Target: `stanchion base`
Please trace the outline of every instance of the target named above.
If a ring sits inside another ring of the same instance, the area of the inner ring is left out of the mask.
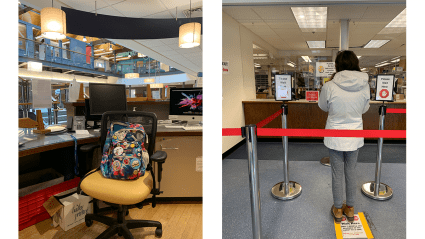
[[[380,183],[380,188],[379,192],[377,196],[375,196],[375,183],[374,181],[370,181],[363,184],[361,190],[364,195],[370,198],[383,201],[384,200],[388,200],[392,198],[393,194],[393,190],[387,185],[383,183]]]
[[[289,181],[289,188],[290,186],[289,192],[286,196],[285,191],[285,184],[283,181],[274,185],[271,190],[272,196],[277,199],[282,200],[290,200],[300,196],[302,189],[301,185],[295,182],[291,181]]]
[[[330,166],[328,167],[332,166],[330,164],[330,157],[323,157],[320,161],[321,164],[325,166]]]

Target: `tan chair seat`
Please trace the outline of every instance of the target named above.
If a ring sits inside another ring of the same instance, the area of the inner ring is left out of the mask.
[[[99,200],[104,201],[115,204],[130,205],[138,203],[142,201],[147,198],[151,191],[153,187],[153,180],[151,175],[149,171],[145,171],[145,175],[136,180],[124,180],[112,179],[104,178],[100,170],[96,172],[91,174],[84,179],[81,184],[81,189],[88,195]]]

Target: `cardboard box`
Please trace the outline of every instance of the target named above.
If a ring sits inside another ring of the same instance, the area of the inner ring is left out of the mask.
[[[395,94],[395,99],[396,101],[403,100],[404,100],[404,94]]]
[[[64,231],[66,231],[80,224],[85,222],[85,215],[93,212],[93,205],[90,201],[93,199],[91,197],[87,196],[80,195],[76,193],[72,193],[71,195],[65,195],[65,197],[61,198],[56,195],[49,198],[43,205],[53,220],[53,226],[55,227],[59,225]]]

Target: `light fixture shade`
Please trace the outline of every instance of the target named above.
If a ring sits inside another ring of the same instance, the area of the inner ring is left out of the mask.
[[[126,79],[139,78],[139,73],[126,73],[125,76]]]
[[[150,84],[150,88],[163,88],[163,84],[161,83],[157,83],[159,84]]]
[[[27,70],[29,71],[42,72],[42,63],[40,62],[35,62],[29,61],[27,64]]]
[[[155,81],[155,79],[151,78],[146,78],[148,79],[144,79],[144,83],[154,83]]]
[[[190,22],[192,23],[187,23],[180,26],[179,31],[179,47],[182,48],[190,48],[195,47],[200,45],[201,37],[201,24],[196,22]]]
[[[49,7],[47,8],[43,8],[40,13],[41,23],[41,33],[43,37],[54,40],[61,40],[65,38],[66,38],[66,14],[62,10],[55,8]]]

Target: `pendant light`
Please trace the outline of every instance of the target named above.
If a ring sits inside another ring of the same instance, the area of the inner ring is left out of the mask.
[[[184,24],[179,27],[179,47],[182,48],[191,48],[199,46],[200,44],[201,24],[196,22],[191,22]],[[191,19],[191,11],[192,13],[191,6],[191,0],[190,3],[190,21]]]
[[[111,44],[109,44],[109,51],[112,51],[113,49]]]
[[[83,38],[84,43],[85,42],[87,41],[87,40],[85,36]]]
[[[149,78],[145,79],[144,78],[144,83],[154,83],[155,81],[155,79],[154,78],[150,78],[150,57],[148,57],[149,65]]]
[[[163,84],[159,83],[154,82],[156,83],[155,84],[151,84],[151,88],[163,88]],[[155,81],[156,79],[156,74],[157,70],[156,72],[156,66],[155,69]]]
[[[41,23],[41,32],[42,36],[48,39],[57,40],[61,40],[66,38],[66,14],[61,9],[53,8],[53,0],[52,1],[52,7],[43,8],[40,13]]]

